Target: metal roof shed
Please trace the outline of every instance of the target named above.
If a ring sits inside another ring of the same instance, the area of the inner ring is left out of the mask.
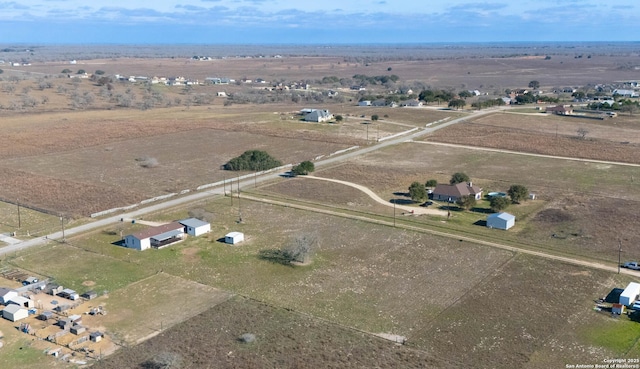
[[[498,229],[507,230],[515,225],[515,216],[508,213],[503,212],[499,213],[495,213],[488,216],[486,222],[486,226],[489,228],[496,228]]]
[[[231,232],[225,235],[225,243],[234,245],[236,244],[244,241],[244,234],[240,232]]]
[[[179,223],[185,226],[186,232],[188,235],[195,236],[199,236],[208,232],[210,232],[211,227],[210,223],[194,218],[190,218],[179,221]]]

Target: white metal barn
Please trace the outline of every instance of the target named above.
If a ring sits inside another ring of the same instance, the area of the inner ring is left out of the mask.
[[[244,241],[244,234],[240,232],[231,232],[225,235],[225,243],[233,245]]]
[[[507,230],[515,225],[515,216],[511,214],[504,212],[495,213],[488,216],[486,222],[486,226],[489,228],[495,228],[505,230]]]
[[[13,304],[9,304],[11,305],[6,306],[2,313],[3,318],[7,319],[14,322],[28,317],[28,310],[20,306]]]
[[[630,282],[621,294],[619,299],[619,303],[626,306],[631,306],[636,299],[637,299],[640,294],[640,283]]]
[[[211,228],[210,223],[194,218],[187,218],[189,219],[180,220],[179,223],[185,226],[186,234],[193,236],[199,236],[206,233],[210,232]]]
[[[9,300],[10,300],[18,295],[17,291],[7,288],[2,287],[4,288],[0,288],[0,303],[5,305],[8,304]]]
[[[7,305],[9,304],[13,304],[27,308],[31,308],[34,307],[34,301],[28,298],[21,296],[15,296],[9,300]]]

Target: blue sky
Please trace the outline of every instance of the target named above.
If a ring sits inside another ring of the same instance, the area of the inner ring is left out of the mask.
[[[636,0],[509,0],[480,1],[448,0],[167,0],[28,0],[10,1],[0,0],[0,43],[198,43],[214,44],[219,43],[411,43],[452,42],[541,41],[640,41],[640,2]]]

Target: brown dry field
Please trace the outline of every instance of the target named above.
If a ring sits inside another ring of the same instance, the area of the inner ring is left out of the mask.
[[[426,137],[426,141],[451,143],[549,155],[631,163],[640,163],[640,116],[621,116],[604,121],[545,115],[532,115],[499,113],[485,116],[440,130]],[[589,131],[584,140],[580,139],[576,131],[581,128]]]
[[[99,69],[111,74],[153,76],[183,76],[202,80],[208,77],[221,77],[275,80],[309,80],[320,79],[325,76],[335,76],[349,78],[358,73],[370,76],[396,74],[403,81],[419,81],[437,88],[482,88],[503,92],[505,88],[526,87],[530,80],[538,80],[543,88],[550,86],[571,86],[622,80],[635,80],[638,74],[633,68],[637,63],[637,55],[595,55],[589,59],[585,58],[577,59],[569,55],[559,55],[545,61],[543,57],[468,58],[433,60],[403,60],[372,62],[346,62],[344,57],[286,57],[281,59],[265,58],[240,59],[236,58],[201,61],[182,59],[160,58],[156,59],[126,58],[80,61],[75,65],[59,62],[36,64],[26,67],[5,67],[5,73],[57,74],[66,68],[73,70],[84,69],[90,74]]]

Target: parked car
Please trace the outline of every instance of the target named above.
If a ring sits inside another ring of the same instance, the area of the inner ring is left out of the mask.
[[[636,303],[635,301],[631,307],[631,309],[635,310],[636,311],[640,311],[640,301],[636,301]]]
[[[626,262],[623,264],[622,265],[623,268],[626,268],[634,270],[640,270],[640,265],[638,262],[634,261],[632,262]]]

